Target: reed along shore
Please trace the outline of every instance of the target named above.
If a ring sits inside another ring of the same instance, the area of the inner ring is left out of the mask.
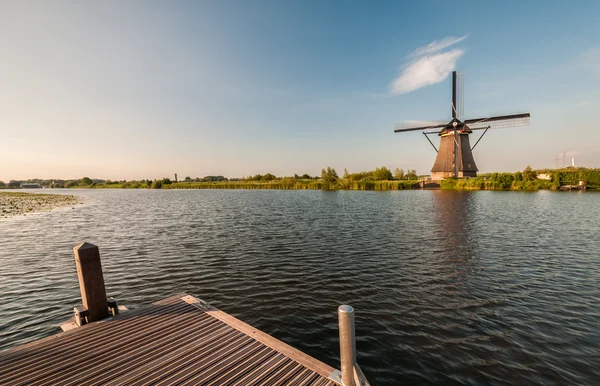
[[[354,190],[397,190],[412,189],[414,184],[418,184],[418,181],[350,181],[338,182],[334,185],[329,186],[324,182],[320,180],[304,181],[293,181],[277,180],[266,182],[242,181],[206,182],[176,182],[166,185],[162,184],[162,189],[265,189],[288,190],[324,190],[331,189]]]

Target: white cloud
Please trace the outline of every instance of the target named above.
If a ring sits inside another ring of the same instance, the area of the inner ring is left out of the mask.
[[[466,52],[462,49],[455,49],[450,51],[422,57],[414,60],[404,67],[401,74],[390,84],[390,93],[396,95],[407,93],[423,87],[443,81],[455,68],[457,60]]]
[[[432,42],[426,46],[417,48],[414,52],[407,56],[410,57],[414,57],[434,53],[449,47],[466,39],[468,35],[465,35],[461,37],[447,37],[441,40]]]

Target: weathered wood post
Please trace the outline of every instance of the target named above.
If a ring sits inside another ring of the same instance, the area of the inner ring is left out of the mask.
[[[106,293],[98,247],[88,243],[84,242],[73,248],[74,252],[83,306],[88,309],[88,322],[94,322],[108,317],[108,309]]]

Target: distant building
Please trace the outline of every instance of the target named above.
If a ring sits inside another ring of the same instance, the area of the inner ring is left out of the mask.
[[[552,179],[550,175],[546,174],[538,174],[537,177],[538,179],[545,180],[550,180]]]
[[[32,189],[39,188],[41,187],[39,183],[21,183],[20,187],[24,189]]]

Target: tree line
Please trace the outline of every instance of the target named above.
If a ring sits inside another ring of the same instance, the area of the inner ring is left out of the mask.
[[[20,188],[22,183],[36,183],[45,188],[151,188],[158,189],[174,183],[172,179],[165,177],[161,179],[121,180],[108,180],[86,177],[79,179],[42,179],[36,178],[24,180],[10,180],[7,184],[0,180],[0,189]],[[266,182],[277,181],[292,182],[325,179],[329,185],[339,179],[336,170],[328,166],[326,175],[321,172],[321,176],[312,176],[306,173],[301,175],[297,174],[290,176],[277,176],[271,173],[260,174],[239,178],[228,178],[221,175],[216,176],[194,177],[186,176],[181,182],[190,183],[231,182],[241,181],[250,182]],[[396,180],[417,180],[416,170],[409,170],[405,173],[403,169],[395,169],[394,173],[383,166],[371,171],[366,171],[350,174],[345,168],[343,178],[352,181],[373,181]]]
[[[0,189],[20,188],[22,183],[37,183],[46,188],[162,188],[185,188],[230,183],[226,186],[249,186],[253,184],[257,186],[271,185],[276,186],[314,187],[328,189],[369,189],[374,186],[381,189],[398,188],[408,188],[419,179],[415,169],[405,171],[397,167],[393,172],[384,165],[373,170],[351,173],[346,169],[341,177],[333,167],[323,168],[320,176],[312,176],[308,174],[278,177],[271,173],[261,174],[239,178],[227,178],[223,176],[187,177],[177,183],[169,178],[132,180],[107,180],[84,177],[80,179],[43,179],[11,180],[7,183],[0,181]],[[579,180],[585,180],[589,189],[600,189],[600,169],[574,168],[533,170],[529,165],[524,170],[513,173],[491,173],[468,179],[447,179],[442,184],[443,188],[454,189],[558,189],[562,184],[573,183]],[[538,173],[550,176],[549,180],[538,179]]]
[[[419,179],[415,169],[409,170],[405,173],[403,169],[396,168],[393,174],[386,166],[382,166],[371,171],[365,171],[354,173],[349,173],[347,169],[344,169],[344,175],[340,178],[334,168],[330,167],[321,170],[321,179],[327,190],[328,189],[337,189],[335,188],[345,189],[349,187],[351,183],[356,182],[392,181],[397,180],[415,181]]]

